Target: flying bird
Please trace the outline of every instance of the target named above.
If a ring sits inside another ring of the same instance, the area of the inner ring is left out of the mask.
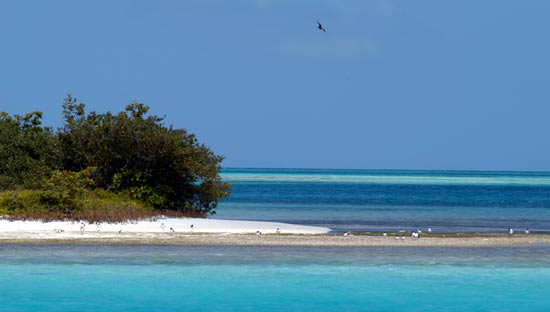
[[[323,27],[321,23],[318,21],[317,20],[318,27],[316,27],[324,32],[326,32],[326,31]]]

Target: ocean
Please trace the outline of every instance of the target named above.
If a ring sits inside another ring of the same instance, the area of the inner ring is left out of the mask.
[[[550,247],[546,246],[482,248],[354,247],[353,248],[196,246],[58,245],[41,246],[25,245],[0,246],[0,311],[7,311],[464,311],[548,311],[550,300]]]
[[[548,311],[550,302],[550,246],[537,245],[514,247],[325,247],[97,245],[0,245],[0,311],[307,311]],[[543,232],[550,230],[550,173],[326,170],[224,169],[223,178],[233,184],[233,194],[219,205],[215,218],[278,221],[331,227],[335,231],[406,230],[431,227],[436,232],[504,232],[509,227]]]
[[[523,232],[528,227],[531,231],[550,232],[550,173],[534,172],[426,171],[394,170],[321,170],[299,169],[224,169],[222,175],[224,180],[233,184],[233,194],[220,203],[214,218],[276,221],[329,227],[336,232],[349,231],[406,231],[431,228],[435,231],[446,232],[486,232],[505,233],[509,227]]]

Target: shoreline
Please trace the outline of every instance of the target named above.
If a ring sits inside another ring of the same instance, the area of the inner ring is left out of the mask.
[[[414,238],[408,233],[388,233],[386,237],[380,232],[349,232],[344,234],[330,233],[330,228],[270,222],[188,218],[159,218],[157,219],[120,223],[91,224],[82,222],[60,221],[49,222],[10,220],[0,219],[0,245],[17,244],[96,244],[119,245],[168,245],[249,246],[356,247],[378,246],[399,247],[472,247],[550,245],[550,233],[513,234],[485,233],[423,233],[420,238]]]
[[[0,234],[0,245],[57,245],[61,244],[66,245],[167,245],[196,246],[280,246],[313,247],[460,247],[497,247],[539,245],[550,245],[550,234],[537,234],[510,236],[506,235],[472,235],[464,236],[458,235],[423,237],[419,239],[408,237],[398,239],[390,236],[386,237],[379,235],[354,235],[312,234],[266,234],[262,235],[250,234],[208,233],[195,233],[191,234],[181,233],[105,233],[90,235],[58,237],[52,236],[45,236],[39,232],[25,232],[16,234],[4,233]]]

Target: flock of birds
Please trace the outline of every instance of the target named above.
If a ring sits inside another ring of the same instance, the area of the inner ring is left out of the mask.
[[[80,224],[80,231],[81,235],[83,235],[86,229],[86,225],[83,221]],[[53,232],[61,234],[66,232],[62,229],[57,229],[57,228],[53,230],[55,231]],[[97,227],[97,232],[100,232],[101,227],[101,223],[97,222],[98,223],[95,223]],[[161,223],[160,227],[163,233],[165,231],[166,225],[163,223]],[[280,228],[276,228],[275,232],[279,234],[281,233],[281,229]],[[174,233],[175,229],[171,226],[168,231]],[[195,227],[194,224],[190,224],[190,230],[194,230]],[[261,235],[263,234],[260,230],[256,231],[256,235]],[[123,233],[123,228],[118,231],[119,234]]]
[[[412,238],[419,239],[422,232],[420,228],[410,232]],[[82,221],[80,224],[80,232],[82,236],[86,229],[86,224]],[[508,227],[508,234],[511,235],[515,234],[514,229]],[[66,232],[62,229],[54,229],[54,232],[60,234]],[[97,232],[100,232],[101,227],[101,223],[97,222],[95,224],[97,228]],[[406,236],[396,236],[395,239],[398,240],[404,240]],[[166,225],[162,222],[160,226],[163,232],[165,231]],[[524,234],[530,234],[529,228],[524,229]],[[351,235],[352,232],[347,231],[342,235],[346,236]],[[277,227],[275,233],[279,234],[281,233],[281,229]],[[168,231],[174,233],[175,229],[171,226]],[[388,237],[388,232],[383,232],[381,236]],[[256,235],[261,235],[263,234],[260,230],[256,231]],[[432,228],[428,228],[426,233],[432,233]],[[190,224],[190,230],[194,230],[194,224]],[[119,234],[123,232],[123,228],[118,231]]]
[[[422,232],[421,228],[410,232],[412,238],[419,239]],[[86,225],[83,221],[80,224],[80,232],[82,236],[86,229]],[[95,224],[97,228],[97,232],[100,232],[101,226],[101,222],[96,222]],[[62,229],[54,229],[54,233],[61,233],[59,234],[66,232]],[[508,234],[511,235],[515,234],[515,232],[512,228],[508,228]],[[161,223],[160,227],[163,233],[166,227],[165,223]],[[396,236],[395,239],[398,240],[404,240],[406,236]],[[530,234],[529,228],[526,228],[524,231],[525,234]],[[261,231],[257,230],[255,235],[260,235],[264,234]],[[175,229],[171,226],[168,231],[174,233]],[[281,229],[277,228],[275,232],[280,235]],[[426,233],[432,233],[432,228],[428,228]],[[325,31],[321,24],[318,22],[319,25],[318,28]],[[190,224],[190,230],[194,230],[194,224]],[[383,231],[382,236],[387,237],[388,233]],[[342,235],[347,236],[351,234],[351,232],[346,232]],[[120,234],[124,231],[121,229],[117,232]],[[138,222],[132,222],[137,223]]]
[[[417,229],[415,230],[410,232],[410,237],[415,239],[419,239],[422,232],[422,230],[421,229]],[[395,236],[395,240],[405,240],[405,236]],[[511,235],[515,234],[515,232],[512,228],[508,228],[508,234]],[[524,234],[530,234],[531,232],[528,227],[524,230]],[[348,231],[343,234],[345,236],[351,235],[353,233]],[[428,228],[426,233],[432,233],[432,228]],[[388,233],[383,231],[382,236],[387,237]],[[405,231],[401,231],[399,232],[403,232]]]

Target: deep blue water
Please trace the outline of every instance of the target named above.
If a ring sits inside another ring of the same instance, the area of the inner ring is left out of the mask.
[[[337,231],[358,230],[406,230],[431,227],[436,231],[467,232],[503,232],[510,227],[520,230],[527,228],[533,231],[550,231],[550,173],[532,172],[425,171],[387,170],[320,170],[298,169],[224,169],[222,177],[233,185],[233,194],[219,205],[215,218],[276,221],[327,226]]]
[[[378,247],[340,248],[184,246],[57,246],[9,245],[0,247],[0,311],[296,311],[548,311],[550,300],[550,247],[544,246],[493,248],[420,248]]]

